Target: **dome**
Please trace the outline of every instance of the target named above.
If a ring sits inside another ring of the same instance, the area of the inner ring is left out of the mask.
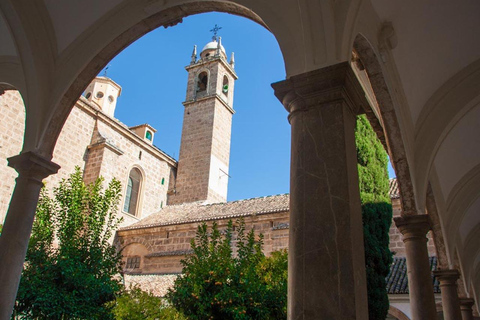
[[[202,52],[206,50],[216,50],[219,43],[215,40],[208,43],[203,47]],[[222,52],[226,54],[225,47],[224,49],[223,45],[220,45],[221,49]]]

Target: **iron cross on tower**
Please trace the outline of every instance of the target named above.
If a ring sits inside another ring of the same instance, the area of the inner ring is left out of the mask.
[[[217,34],[220,29],[222,29],[222,27],[220,27],[216,24],[215,24],[214,28],[209,31],[214,33],[214,37],[213,35],[212,40],[216,41],[217,38]]]

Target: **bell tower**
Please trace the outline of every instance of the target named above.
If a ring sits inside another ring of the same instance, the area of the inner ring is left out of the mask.
[[[199,201],[204,201],[208,203],[225,202],[227,197],[232,115],[234,114],[233,103],[233,95],[234,83],[237,78],[234,68],[233,52],[229,63],[225,51],[221,43],[221,38],[216,36],[217,26],[213,40],[203,47],[198,60],[196,45],[193,51],[190,64],[186,68],[188,75],[187,89],[183,122],[182,135],[176,180],[175,185],[169,196],[168,205]]]

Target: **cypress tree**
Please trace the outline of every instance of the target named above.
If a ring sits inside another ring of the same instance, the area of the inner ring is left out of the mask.
[[[389,304],[385,278],[388,274],[392,260],[392,254],[389,248],[389,231],[392,219],[392,208],[389,196],[388,161],[387,154],[365,115],[357,117],[356,133],[356,141],[358,165],[360,195],[362,207],[362,216],[364,233],[365,259],[366,265],[369,320],[384,320],[388,314]]]

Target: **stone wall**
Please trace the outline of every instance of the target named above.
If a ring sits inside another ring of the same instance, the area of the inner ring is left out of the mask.
[[[99,175],[104,177],[107,184],[115,176],[122,184],[122,200],[119,207],[119,213],[124,219],[123,225],[128,225],[159,210],[166,205],[169,181],[176,164],[175,160],[171,158],[129,130],[127,126],[106,115],[82,97],[75,105],[66,121],[57,141],[54,151],[52,160],[61,166],[59,173],[45,179],[46,186],[51,190],[62,180],[74,171],[75,166],[79,166],[84,172],[84,180],[88,183],[94,181]],[[25,115],[23,102],[20,95],[17,91],[7,91],[0,98],[0,105],[2,109],[0,116],[0,129],[2,133],[2,139],[0,147],[0,200],[0,223],[3,222],[8,207],[15,183],[16,171],[7,166],[7,158],[19,154],[22,148],[24,131]],[[123,212],[123,199],[125,195],[129,172],[134,166],[142,172],[143,178],[140,190],[139,208],[137,217]]]
[[[142,255],[140,268],[124,270],[128,273],[137,274],[165,274],[180,273],[182,268],[180,262],[190,251],[190,242],[195,236],[198,225],[202,222],[194,222],[151,227],[146,226],[137,229],[121,230],[117,232],[119,248],[123,248],[124,261],[127,262],[128,257]],[[264,252],[268,255],[274,251],[288,248],[289,225],[289,212],[276,213],[264,213],[257,215],[251,215],[244,218],[247,230],[254,228],[257,234],[262,233],[264,237]],[[390,233],[390,248],[396,257],[405,257],[405,248],[401,235],[392,222]],[[400,200],[392,198],[393,215],[397,217],[400,213]],[[431,233],[428,234],[428,248],[430,257],[436,255]],[[216,220],[220,229],[225,229],[229,218]],[[212,221],[206,221],[210,228]],[[145,249],[139,250],[140,246]],[[140,251],[146,254],[141,255]]]
[[[203,200],[213,203],[218,202],[225,202],[227,197],[232,117],[233,90],[234,76],[232,72],[222,59],[214,59],[187,67],[188,74],[187,91],[184,115],[177,178],[174,192],[169,198],[169,204],[178,204]],[[197,76],[204,72],[208,73],[208,82],[205,90],[197,93]],[[222,92],[223,77],[227,76],[230,89],[227,95]]]
[[[140,255],[141,261],[140,268],[125,268],[125,273],[140,274],[173,274],[180,273],[182,269],[180,260],[185,258],[186,254],[190,253],[190,241],[195,237],[197,229],[201,222],[179,224],[128,230],[119,230],[117,233],[119,248],[123,249],[122,253],[124,257],[125,267],[129,257]],[[268,214],[252,215],[244,218],[247,232],[254,228],[256,234],[264,234],[264,251],[268,256],[271,252],[288,248],[288,226],[289,212],[281,212]],[[224,230],[228,223],[229,219],[216,220],[220,230]],[[212,221],[207,221],[208,228],[212,227]],[[234,234],[234,241],[233,243],[235,251],[235,240],[236,234]],[[143,257],[142,252],[148,252]]]

